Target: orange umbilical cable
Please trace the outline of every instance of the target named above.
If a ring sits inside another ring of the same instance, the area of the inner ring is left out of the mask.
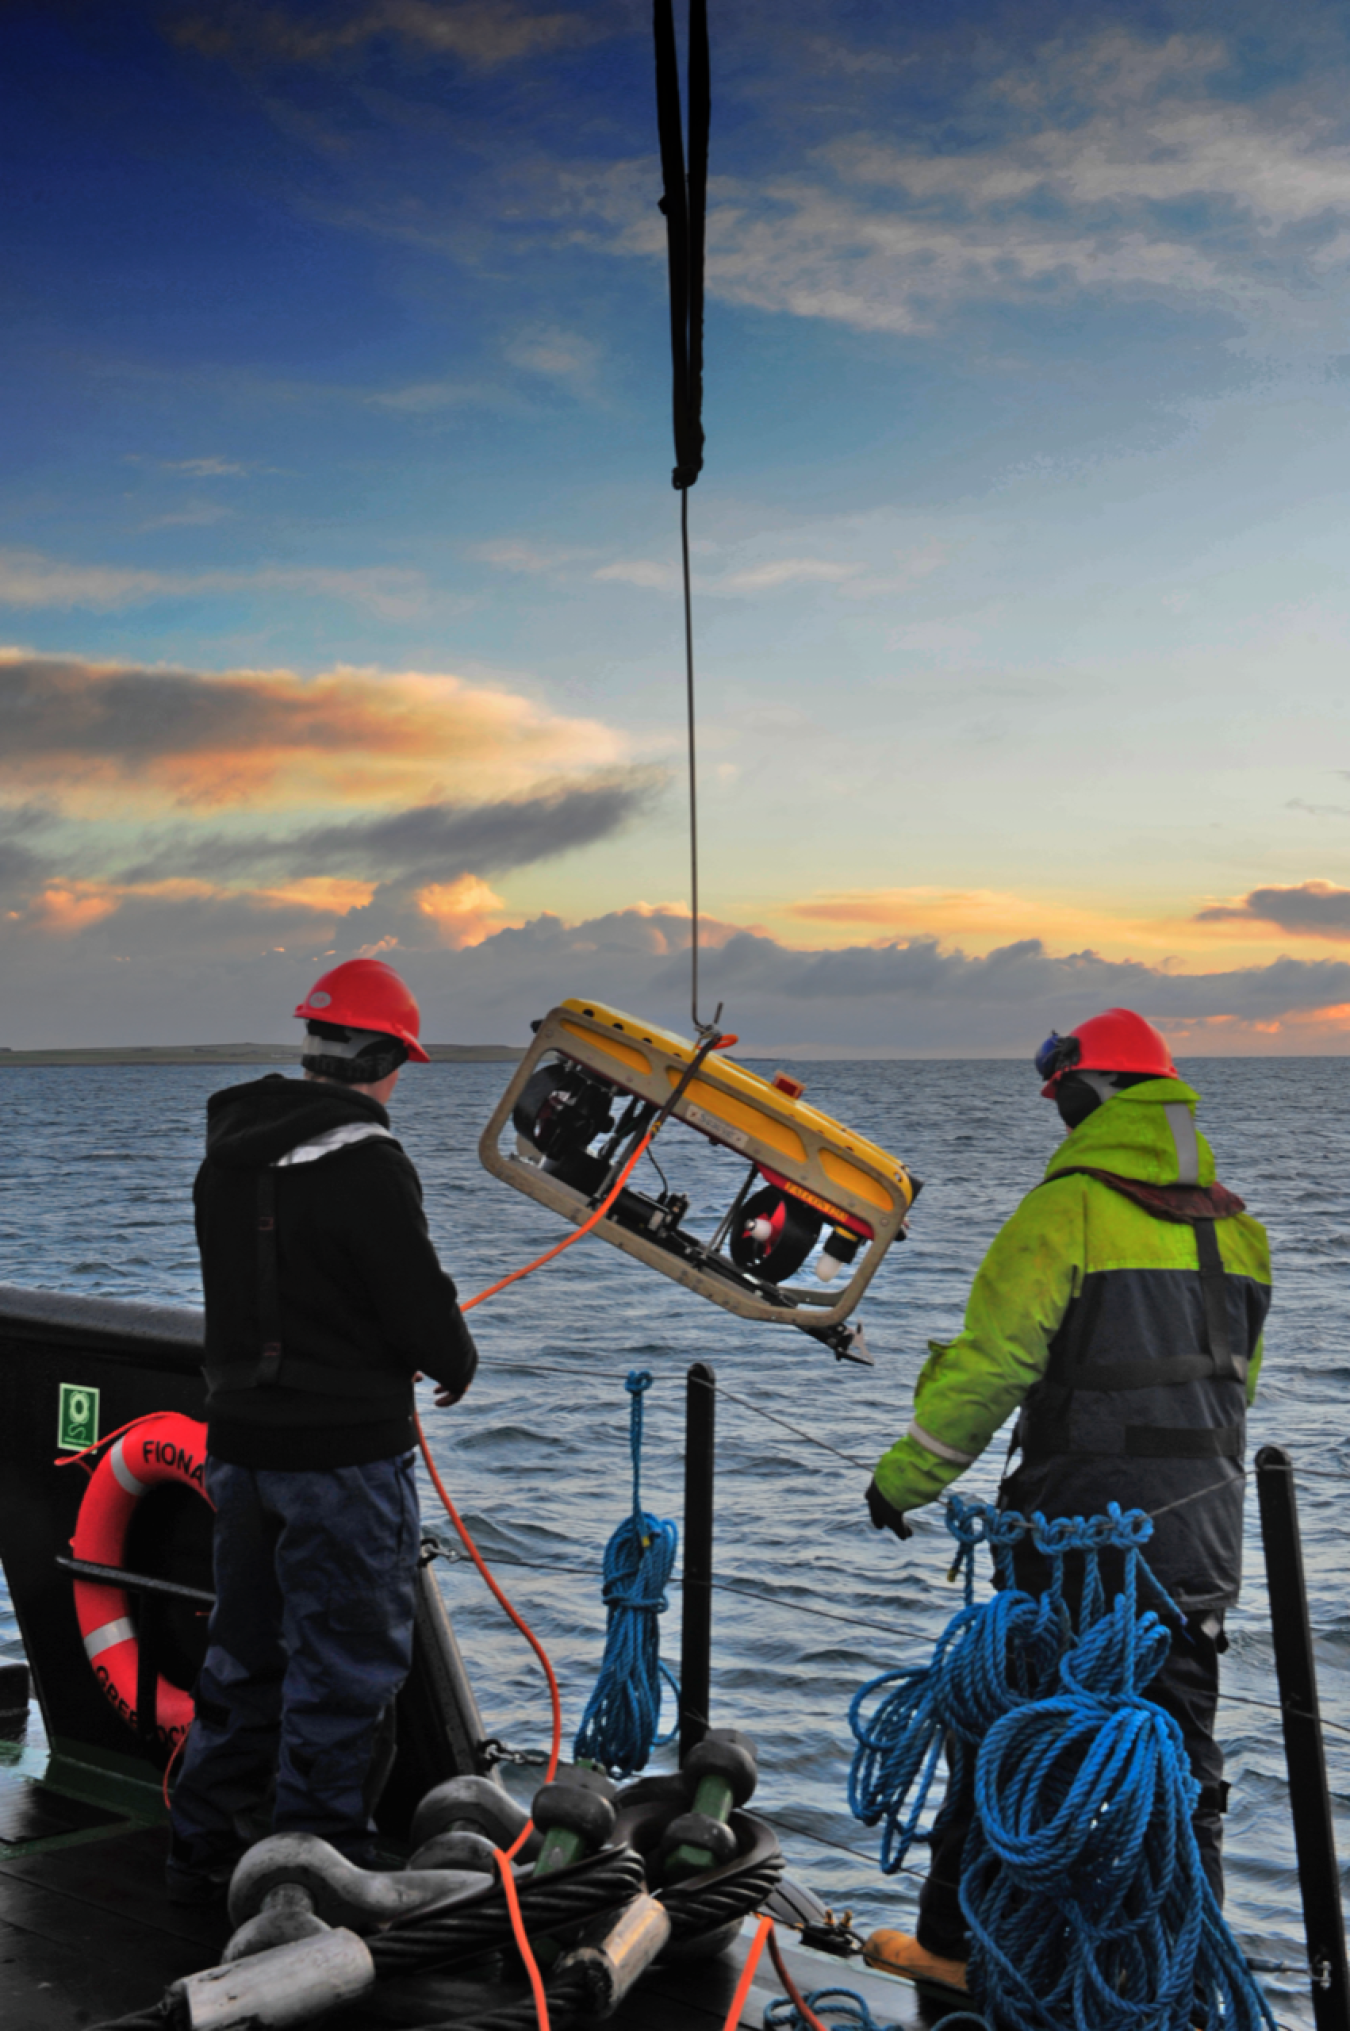
[[[827,2027],[802,1996],[783,1958],[775,1931],[769,1936],[768,1947],[775,1969],[788,1997],[808,2031],[827,2031]]]
[[[434,1487],[454,1527],[485,1583],[512,1622],[524,1636],[540,1661],[548,1683],[552,1712],[552,1742],[545,1782],[551,1782],[556,1772],[560,1754],[562,1728],[560,1695],[555,1673],[542,1644],[513,1605],[486,1565],[444,1484],[432,1456],[420,1418],[415,1414],[419,1444]],[[528,1822],[506,1854],[508,1860],[518,1852],[532,1830],[532,1822]]]
[[[528,1936],[520,1909],[509,1854],[497,1848],[494,1852],[499,1868],[503,1890],[516,1941],[531,1984],[539,2031],[550,2031],[550,2022],[543,1982]]]
[[[741,2014],[752,1984],[755,1972],[767,1940],[773,1931],[774,1919],[766,1913],[761,1918],[749,1950],[722,2031],[735,2031],[740,2022]]]
[[[515,1270],[465,1301],[460,1310],[467,1312],[555,1258],[589,1233],[608,1212],[622,1190],[637,1163],[650,1145],[660,1125],[659,1119],[642,1138],[613,1187],[604,1200],[585,1221],[559,1243],[519,1269]]]

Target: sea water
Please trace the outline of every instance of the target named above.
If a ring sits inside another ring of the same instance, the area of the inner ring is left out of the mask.
[[[1028,1067],[1015,1062],[796,1063],[811,1100],[897,1154],[925,1180],[908,1241],[892,1250],[860,1309],[876,1368],[845,1365],[796,1331],[740,1321],[592,1238],[472,1315],[483,1366],[462,1406],[426,1418],[448,1484],[478,1542],[550,1652],[560,1679],[568,1744],[600,1663],[605,1619],[599,1581],[603,1545],[631,1505],[627,1371],[650,1369],[641,1500],[660,1515],[680,1519],[685,1372],[694,1359],[712,1363],[719,1379],[712,1718],[751,1733],[761,1752],[760,1804],[782,1831],[791,1869],[860,1927],[912,1924],[918,1873],[878,1874],[877,1839],[847,1811],[848,1701],[861,1682],[889,1668],[920,1663],[959,1602],[946,1577],[952,1548],[936,1509],[918,1513],[910,1543],[871,1530],[862,1498],[873,1460],[904,1429],[926,1342],[957,1331],[970,1278],[995,1230],[1039,1176],[1061,1130]],[[1294,1456],[1340,1850],[1350,1854],[1350,1615],[1345,1586],[1346,1502],[1350,1489],[1350,1148],[1344,1059],[1201,1060],[1182,1068],[1203,1093],[1202,1119],[1224,1180],[1270,1228],[1276,1285],[1251,1446],[1277,1441]],[[190,1202],[208,1092],[256,1074],[243,1068],[4,1068],[0,1073],[8,1156],[0,1172],[0,1281],[50,1290],[181,1304],[201,1301]],[[1233,1791],[1226,1831],[1228,1915],[1249,1954],[1302,1964],[1304,1950],[1258,1524],[1249,1488],[1246,1588],[1230,1624],[1219,1725]],[[407,1069],[393,1106],[393,1126],[420,1170],[434,1243],[466,1296],[561,1238],[556,1218],[480,1170],[475,1144],[510,1068],[478,1063]],[[546,1747],[549,1703],[535,1660],[465,1562],[438,1567],[490,1733],[516,1748]],[[743,1175],[741,1162],[677,1128],[656,1146],[673,1185],[691,1193],[690,1227],[706,1234]],[[1286,2021],[1310,2022],[1305,1981],[1272,1975],[1267,1986]],[[1006,1448],[999,1439],[960,1485],[969,1496],[992,1497]],[[679,1664],[679,1584],[661,1628],[664,1656]],[[424,1520],[454,1539],[424,1481]],[[7,1601],[0,1597],[0,1641],[16,1633]]]

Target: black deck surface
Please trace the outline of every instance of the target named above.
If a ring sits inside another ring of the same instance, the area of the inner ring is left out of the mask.
[[[161,1827],[90,1834],[44,1852],[7,1855],[0,1845],[0,2024],[8,2031],[78,2031],[155,2003],[171,1981],[216,1962],[231,1927],[223,1910],[185,1911],[166,1902],[161,1881],[167,1834]],[[610,2022],[615,2031],[719,2031],[731,2002],[745,1951],[743,1942],[716,1960],[651,1971]],[[391,2031],[450,2020],[470,2026],[489,1992],[497,2002],[519,1995],[519,1989],[486,1988],[481,1975],[429,1976],[385,1985],[373,1997],[325,2020],[341,2031]],[[792,1949],[786,1957],[802,1989],[841,1985],[865,1994],[877,2021],[917,2031],[944,2012],[926,2010],[908,1985],[868,1973],[857,1961],[846,1963]],[[766,1957],[740,2022],[759,2028],[766,2000],[782,1990]]]

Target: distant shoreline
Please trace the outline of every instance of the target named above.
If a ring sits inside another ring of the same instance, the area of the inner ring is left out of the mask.
[[[23,1049],[0,1046],[0,1072],[7,1067],[164,1066],[201,1064],[227,1066],[273,1066],[299,1069],[299,1046],[245,1044],[118,1046]],[[787,1047],[735,1053],[739,1063],[830,1067],[837,1064],[983,1065],[1028,1063],[1025,1051],[973,1055],[955,1055],[939,1053],[849,1052]],[[524,1047],[495,1044],[429,1044],[426,1048],[433,1063],[516,1063],[526,1055]],[[1332,1062],[1350,1058],[1350,1052],[1250,1053],[1186,1053],[1178,1054],[1184,1071],[1185,1064]]]
[[[299,1068],[299,1045],[270,1046],[246,1043],[196,1046],[118,1046],[28,1050],[0,1048],[0,1070],[12,1067],[31,1067],[221,1065],[271,1065]],[[522,1048],[495,1044],[471,1045],[431,1044],[425,1047],[433,1063],[516,1062],[525,1054]]]

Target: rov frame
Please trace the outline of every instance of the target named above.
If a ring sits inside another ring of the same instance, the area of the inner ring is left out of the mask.
[[[587,1220],[604,1198],[649,1124],[674,1100],[670,1118],[748,1160],[748,1173],[710,1240],[703,1240],[682,1228],[687,1199],[670,1189],[653,1196],[627,1185],[595,1234],[700,1295],[744,1318],[795,1326],[830,1345],[838,1357],[871,1362],[859,1330],[845,1325],[892,1243],[902,1237],[919,1183],[902,1162],[801,1099],[798,1083],[779,1073],[776,1083],[713,1049],[697,1061],[699,1045],[595,1001],[571,999],[554,1008],[543,1021],[481,1136],[478,1155],[487,1171],[578,1225]],[[864,1243],[842,1288],[774,1282],[733,1260],[727,1245],[751,1191],[762,1185],[773,1188],[826,1226]],[[555,1164],[520,1138],[515,1151],[503,1151],[501,1141],[534,1074],[549,1060],[580,1071],[614,1096],[620,1118],[589,1138],[607,1137],[602,1151]]]

